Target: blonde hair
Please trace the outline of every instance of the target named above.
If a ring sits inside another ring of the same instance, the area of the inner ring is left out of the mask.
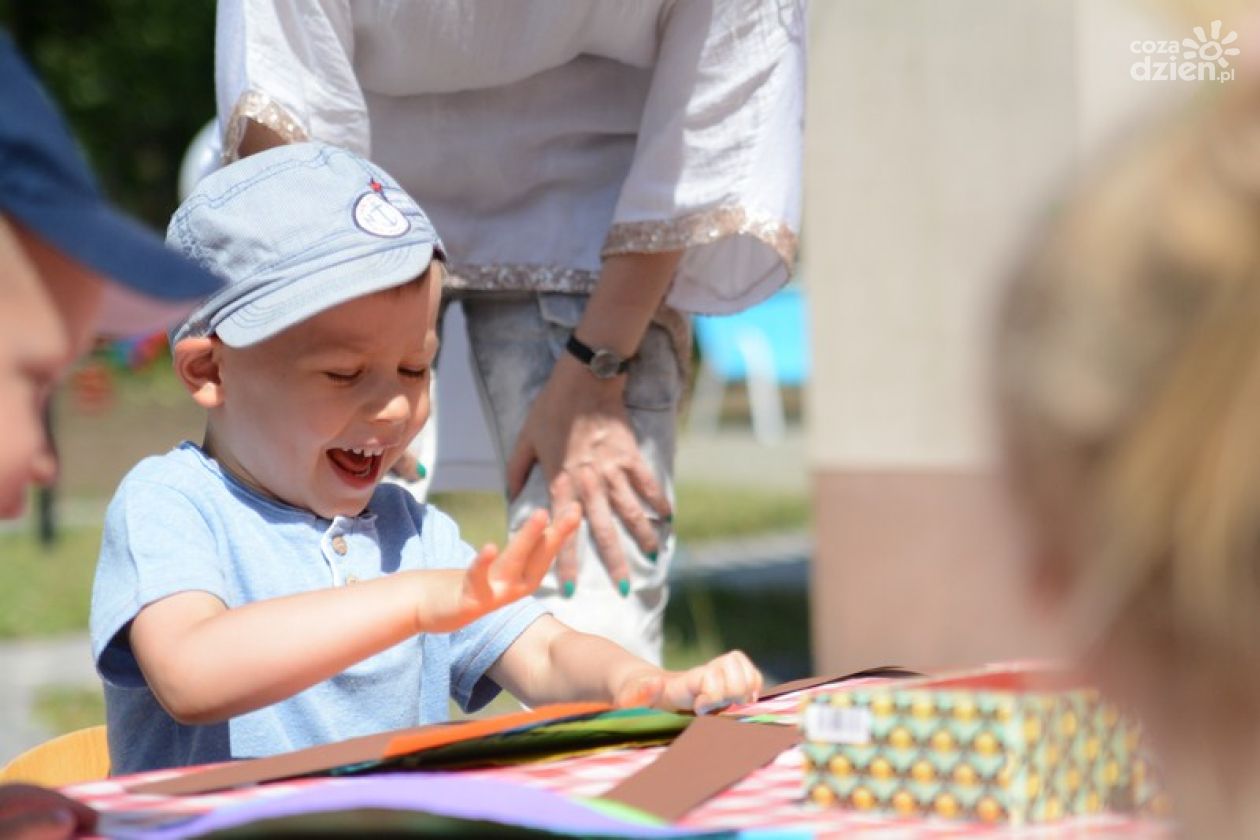
[[[1160,646],[1226,667],[1253,661],[1260,644],[1260,106],[1257,91],[1239,85],[1227,96],[1205,103],[1099,170],[1055,215],[1015,276],[999,321],[995,372],[1009,464],[1035,522],[1051,573],[1065,578],[1080,619]]]

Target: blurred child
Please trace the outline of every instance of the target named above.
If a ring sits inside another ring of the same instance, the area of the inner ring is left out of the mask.
[[[1016,278],[1002,316],[995,362],[1010,472],[1032,521],[1038,589],[1060,607],[1098,683],[1143,719],[1154,741],[1174,807],[1189,837],[1257,836],[1260,827],[1260,514],[1260,109],[1256,91],[1239,86],[1219,102],[1198,105],[1194,111],[1108,163],[1058,214]]]
[[[218,279],[167,250],[153,234],[112,208],[104,199],[56,107],[6,33],[0,29],[0,198],[0,406],[0,520],[22,515],[30,484],[52,482],[58,466],[45,430],[45,410],[52,391],[97,332],[125,332],[166,326],[191,308],[192,302],[218,287]],[[29,784],[0,784],[0,837],[51,840],[93,830],[97,815],[90,809],[55,792]]]
[[[380,477],[427,420],[443,257],[441,244],[423,212],[386,173],[347,151],[306,143],[262,152],[205,178],[172,218],[167,241],[224,276],[229,286],[197,309],[172,335],[176,373],[208,417],[205,440],[143,461],[125,478],[109,508],[92,603],[92,640],[105,691],[114,772],[271,754],[372,732],[445,720],[450,696],[466,709],[481,707],[503,686],[528,704],[581,699],[703,710],[757,695],[762,679],[746,657],[734,652],[688,672],[665,672],[604,639],[573,631],[545,613],[530,595],[581,518],[576,507],[552,522],[538,510],[503,549],[466,547],[451,520]]]

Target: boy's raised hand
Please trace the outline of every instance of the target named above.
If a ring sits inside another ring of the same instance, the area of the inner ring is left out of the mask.
[[[498,608],[520,599],[536,591],[560,548],[575,532],[581,521],[581,508],[575,504],[564,511],[555,522],[550,523],[546,511],[536,509],[501,552],[494,544],[486,544],[460,578],[458,590],[453,599],[441,598],[431,599],[419,609],[420,632],[447,632],[457,629]]]
[[[754,702],[758,697],[763,685],[762,675],[745,654],[739,651],[733,651],[722,655],[703,665],[681,672],[674,672],[655,669],[630,675],[615,692],[614,701],[618,707],[653,706],[664,709],[693,711],[697,714],[706,714],[736,703]]]

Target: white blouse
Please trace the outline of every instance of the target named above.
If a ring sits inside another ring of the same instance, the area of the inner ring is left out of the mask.
[[[687,312],[735,312],[768,296],[791,276],[799,231],[804,68],[804,0],[237,0],[220,0],[215,69],[220,123],[228,158],[235,154],[248,118],[262,123],[290,141],[316,139],[350,148],[384,166],[425,208],[449,248],[454,289],[590,291],[605,255],[686,248],[666,303]]]

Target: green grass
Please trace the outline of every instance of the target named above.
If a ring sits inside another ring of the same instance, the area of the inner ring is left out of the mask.
[[[461,536],[465,542],[478,549],[488,541],[502,546],[506,533],[506,506],[501,494],[490,492],[462,492],[458,493],[433,493],[429,501],[448,515],[459,525]]]
[[[86,628],[92,581],[99,544],[99,529],[64,529],[52,548],[44,548],[30,531],[13,531],[0,533],[0,638],[43,636],[80,631]]]
[[[809,525],[810,509],[808,496],[798,493],[759,490],[743,487],[733,488],[705,483],[683,482],[677,486],[676,525],[678,538],[684,542],[700,542],[803,529]],[[487,492],[434,494],[431,501],[459,523],[464,540],[475,546],[490,542],[502,543],[505,531],[506,506],[500,494]]]
[[[810,502],[807,494],[785,491],[765,490],[700,483],[683,482],[677,487],[676,516],[677,536],[686,544],[805,529],[810,523]]]
[[[37,720],[56,735],[104,723],[105,715],[103,694],[100,688],[89,688],[76,686],[46,685],[37,689],[34,701],[33,714]]]

